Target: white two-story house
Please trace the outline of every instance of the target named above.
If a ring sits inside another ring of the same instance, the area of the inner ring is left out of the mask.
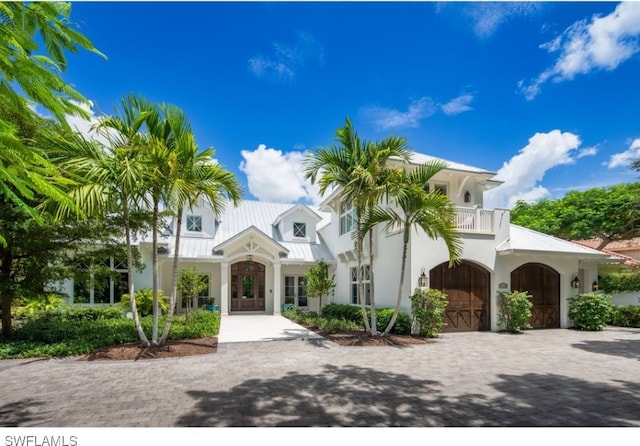
[[[412,232],[404,284],[402,310],[410,312],[410,296],[418,286],[424,286],[443,290],[449,297],[445,331],[498,330],[499,292],[513,290],[528,291],[532,296],[533,305],[531,322],[534,328],[569,327],[568,298],[589,289],[597,278],[597,266],[611,257],[607,254],[510,224],[509,209],[484,209],[483,193],[502,184],[494,179],[495,174],[482,169],[445,160],[447,167],[435,176],[429,186],[448,195],[457,207],[456,224],[464,244],[462,263],[450,269],[448,253],[442,240],[431,240],[421,230]],[[330,264],[336,283],[335,295],[324,299],[322,303],[358,304],[356,281],[356,259],[352,235],[355,227],[355,213],[351,206],[341,200],[340,191],[336,189],[317,208],[308,205],[243,201],[237,208],[229,205],[224,213],[216,219],[210,207],[203,206],[186,211],[181,225],[180,268],[194,266],[207,277],[209,286],[202,296],[214,298],[222,314],[254,313],[279,314],[283,304],[318,311],[318,301],[307,296],[304,274],[314,262],[322,258]],[[376,308],[395,306],[401,264],[402,234],[377,227],[374,233],[373,270],[367,242],[363,254],[364,300],[368,303],[372,271],[374,273]],[[166,234],[160,241],[160,286],[166,294],[170,293],[174,238]],[[139,244],[144,261],[150,266],[134,277],[136,289],[151,287],[151,243],[144,241]],[[419,164],[435,159],[415,152],[411,164]],[[105,304],[120,299],[113,283],[110,296],[102,299]],[[68,283],[64,291],[73,296],[73,285]],[[86,301],[98,304],[92,291]],[[179,296],[178,307],[183,309],[187,305]]]

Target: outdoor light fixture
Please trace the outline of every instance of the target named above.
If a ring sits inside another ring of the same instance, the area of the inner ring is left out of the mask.
[[[574,274],[574,277],[572,281],[571,282],[571,287],[575,289],[581,288],[580,287],[580,281],[577,276],[577,275]]]
[[[421,288],[426,288],[428,281],[423,267],[422,270],[421,274],[418,279],[418,287]]]
[[[471,201],[471,195],[469,191],[466,191],[464,195],[464,202],[466,203],[470,203]]]
[[[595,279],[592,284],[592,291],[594,292],[598,291],[598,283]]]

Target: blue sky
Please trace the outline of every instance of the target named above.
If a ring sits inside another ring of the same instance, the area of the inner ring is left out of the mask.
[[[412,150],[495,171],[505,184],[486,197],[486,207],[510,207],[517,198],[530,200],[561,196],[570,190],[637,181],[640,173],[628,170],[629,159],[640,156],[640,3],[555,2],[551,3],[375,2],[226,2],[73,2],[72,20],[109,60],[84,52],[70,56],[65,79],[94,103],[93,115],[110,114],[123,96],[133,91],[153,101],[173,103],[187,112],[200,147],[214,146],[217,160],[237,175],[245,189],[245,199],[317,203],[316,188],[304,181],[299,165],[306,150],[331,144],[336,130],[350,117],[362,139],[377,140],[392,134],[406,137]]]

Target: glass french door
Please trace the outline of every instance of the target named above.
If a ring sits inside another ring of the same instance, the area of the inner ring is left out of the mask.
[[[252,261],[245,261],[231,265],[231,311],[265,311],[265,266],[259,263]]]
[[[284,304],[292,304],[298,307],[308,307],[307,284],[307,279],[303,276],[285,276],[284,281]]]

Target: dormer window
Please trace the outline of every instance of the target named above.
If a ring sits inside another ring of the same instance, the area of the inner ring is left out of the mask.
[[[293,233],[294,237],[297,237],[302,238],[306,237],[306,224],[304,223],[294,222],[293,225]]]
[[[194,232],[202,232],[202,216],[187,215],[186,221],[187,227],[187,231]]]

